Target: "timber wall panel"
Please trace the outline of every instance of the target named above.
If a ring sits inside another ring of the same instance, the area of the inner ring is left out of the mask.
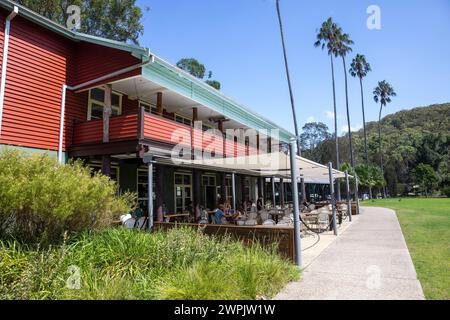
[[[1,138],[0,143],[9,144],[53,150],[57,150],[58,146],[61,93],[62,85],[66,82],[67,64],[74,46],[70,41],[32,23],[19,16],[11,22],[10,41],[5,92],[5,98]]]
[[[191,145],[191,138],[190,127],[186,125],[176,122],[172,120],[165,119],[161,117],[152,115],[145,113],[144,118],[144,136],[148,138],[156,140],[173,144],[177,144],[183,142],[184,145]],[[171,137],[174,133],[174,139]]]
[[[2,73],[2,71],[1,69],[3,58],[4,37],[5,21],[7,14],[6,10],[0,9],[0,53],[1,51],[0,58],[0,77]]]

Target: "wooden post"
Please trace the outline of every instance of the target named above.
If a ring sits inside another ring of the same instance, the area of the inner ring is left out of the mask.
[[[111,156],[109,155],[103,155],[102,158],[102,174],[106,176],[111,176]]]
[[[157,114],[161,116],[163,115],[163,111],[162,96],[162,92],[157,92],[157,99],[156,108]]]
[[[103,120],[103,142],[108,144],[109,140],[109,125],[110,117],[112,113],[111,102],[112,88],[111,84],[108,84],[104,86],[104,99]]]

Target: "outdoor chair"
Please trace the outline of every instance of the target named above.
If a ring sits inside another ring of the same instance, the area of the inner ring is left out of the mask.
[[[329,215],[327,211],[323,210],[318,213],[316,223],[318,227],[319,231],[326,230],[329,224]]]

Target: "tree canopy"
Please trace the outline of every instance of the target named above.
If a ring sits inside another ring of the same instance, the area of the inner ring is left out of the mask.
[[[79,6],[81,11],[79,32],[124,42],[139,43],[138,39],[143,33],[144,29],[141,20],[143,14],[141,8],[137,6],[135,0],[57,0],[17,0],[16,2],[42,15],[55,22],[65,26],[68,19],[72,12],[67,12],[68,7],[71,5]]]
[[[364,134],[362,129],[353,133],[353,140],[355,147],[356,170],[362,186],[377,188],[385,183],[390,195],[405,194],[410,192],[415,184],[421,184],[413,173],[414,169],[421,163],[431,166],[435,172],[437,178],[432,186],[427,186],[427,193],[434,189],[444,190],[446,186],[450,186],[450,103],[442,104],[405,110],[388,115],[381,119],[383,134],[383,149],[385,168],[383,180],[378,163],[379,146],[377,134],[378,126],[377,121],[367,123],[366,127],[368,139],[368,146],[369,166],[361,165],[365,162],[364,151]],[[334,137],[328,133],[328,138],[319,142],[313,150],[307,150],[305,156],[320,163],[335,162],[334,145]],[[340,159],[344,162],[349,162],[348,148],[348,140],[345,136],[339,138]]]
[[[204,80],[207,84],[216,89],[220,91],[221,85],[220,81],[215,80],[211,80],[212,76],[212,71],[208,71],[207,79],[205,80],[205,76],[206,70],[205,66],[196,59],[194,58],[181,58],[176,64],[179,68],[187,72],[196,78]]]

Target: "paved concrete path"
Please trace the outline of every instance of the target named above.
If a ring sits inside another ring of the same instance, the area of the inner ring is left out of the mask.
[[[289,283],[274,299],[424,299],[423,291],[419,282],[396,215],[393,210],[382,208],[371,208],[367,207],[362,209],[362,214],[332,243],[316,258],[302,270],[302,279],[298,282]]]

